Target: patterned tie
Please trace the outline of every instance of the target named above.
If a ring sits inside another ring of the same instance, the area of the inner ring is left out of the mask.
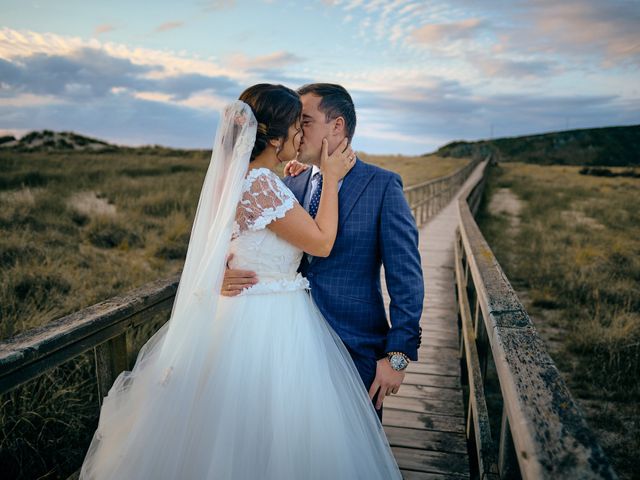
[[[321,172],[317,172],[314,176],[314,179],[317,179],[317,186],[312,195],[310,200],[309,209],[309,214],[314,218],[315,218],[318,210],[320,198],[322,190],[323,177]]]

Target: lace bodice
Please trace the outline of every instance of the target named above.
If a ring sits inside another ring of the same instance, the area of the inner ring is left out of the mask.
[[[241,200],[237,207],[230,249],[234,256],[228,265],[232,268],[255,271],[259,281],[256,285],[244,290],[241,294],[253,294],[295,290],[309,287],[308,282],[297,271],[303,252],[278,236],[266,227],[269,223],[284,216],[294,205],[297,200],[275,173],[266,168],[256,168],[249,171],[243,184]]]

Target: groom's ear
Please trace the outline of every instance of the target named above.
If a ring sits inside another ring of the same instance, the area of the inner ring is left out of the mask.
[[[343,117],[342,116],[338,116],[338,117],[334,119],[334,125],[332,129],[333,130],[332,132],[334,135],[345,136],[345,121]]]

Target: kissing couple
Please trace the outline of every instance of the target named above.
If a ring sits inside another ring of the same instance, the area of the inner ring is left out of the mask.
[[[274,479],[306,479],[402,479],[381,424],[383,400],[400,389],[408,362],[417,360],[424,290],[416,224],[404,196],[400,176],[359,160],[350,146],[356,127],[355,108],[350,94],[340,85],[319,83],[302,86],[297,92],[281,85],[256,84],[222,110],[212,154],[201,192],[187,252],[170,318],[141,348],[132,371],[122,371],[104,399],[98,424],[81,470],[80,479]],[[391,301],[388,321],[379,284],[382,264]],[[274,170],[283,162],[287,176],[281,180]]]

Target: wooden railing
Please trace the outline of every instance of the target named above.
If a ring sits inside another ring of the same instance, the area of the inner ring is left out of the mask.
[[[88,351],[93,350],[95,361],[99,404],[120,372],[131,367],[137,353],[127,347],[126,333],[147,323],[160,313],[169,313],[172,307],[179,280],[179,273],[169,278],[150,283],[127,293],[94,305],[49,323],[41,327],[30,330],[0,343],[0,394],[3,394]]]
[[[91,352],[95,362],[98,409],[116,377],[124,370],[131,370],[139,350],[127,341],[127,334],[147,326],[145,333],[147,339],[162,325],[152,325],[160,315],[165,322],[170,314],[180,277],[179,273],[171,277],[150,283],[122,295],[117,296],[13,337],[0,342],[0,396],[22,385],[87,352]],[[419,225],[425,222],[447,204],[472,171],[478,161],[473,161],[448,176],[406,188],[404,192]]]
[[[458,170],[446,176],[408,187],[404,189],[405,197],[411,209],[417,225],[421,226],[448,204],[456,193],[459,190],[481,159],[478,158],[473,160]]]
[[[462,379],[466,392],[465,405],[467,409],[467,435],[473,460],[472,474],[479,478],[571,479],[612,478],[616,476],[571,396],[555,365],[549,356],[526,311],[510,284],[474,220],[484,189],[488,161],[483,164],[483,178],[473,187],[463,192],[458,202],[459,225],[455,247],[455,270],[461,334]],[[501,399],[502,409],[487,407],[488,376],[498,383],[495,394]],[[491,432],[492,419],[494,425],[500,425],[497,432]]]

